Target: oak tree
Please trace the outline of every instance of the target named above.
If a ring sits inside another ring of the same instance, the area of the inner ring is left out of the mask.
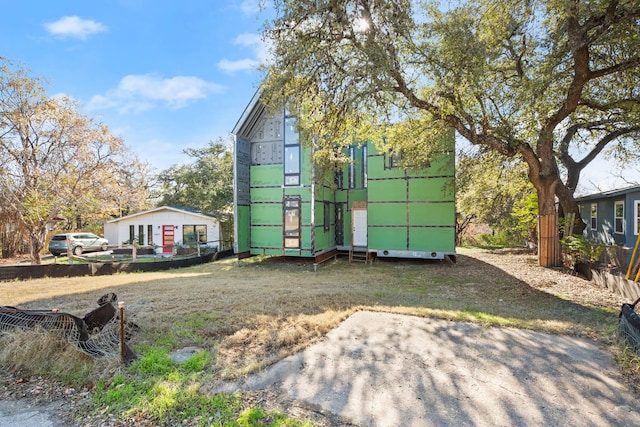
[[[330,150],[360,127],[382,126],[391,121],[421,120],[426,141],[441,128],[453,128],[471,143],[526,163],[528,178],[536,190],[540,220],[555,218],[557,199],[561,213],[580,213],[573,195],[582,170],[603,151],[633,156],[639,154],[640,46],[639,32],[640,4],[635,0],[474,0],[458,2],[458,6],[440,7],[434,1],[406,0],[275,0],[277,17],[265,27],[265,36],[272,46],[273,60],[263,87],[264,97],[271,106],[286,100],[289,109],[301,115],[301,122],[318,147]],[[550,227],[540,227],[540,265],[550,266],[559,262],[557,229],[552,221]],[[404,138],[407,145],[415,142],[410,138]]]

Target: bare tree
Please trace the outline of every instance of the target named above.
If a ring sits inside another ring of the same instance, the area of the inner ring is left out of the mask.
[[[0,66],[0,189],[5,201],[4,208],[12,212],[29,239],[30,254],[33,263],[40,263],[40,254],[45,242],[48,224],[57,217],[71,214],[88,216],[101,215],[111,207],[105,195],[123,190],[118,187],[116,178],[118,169],[129,159],[129,153],[121,139],[111,134],[108,128],[79,113],[75,102],[68,98],[47,98],[40,79],[31,77],[24,68],[11,69],[11,62],[4,60]]]

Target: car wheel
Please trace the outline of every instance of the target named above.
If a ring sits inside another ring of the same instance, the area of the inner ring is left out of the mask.
[[[108,247],[108,244],[107,243],[103,243],[101,246],[101,250],[103,251],[107,251]]]
[[[77,256],[78,256],[82,255],[83,251],[83,248],[81,246],[77,246],[73,248],[73,254]]]

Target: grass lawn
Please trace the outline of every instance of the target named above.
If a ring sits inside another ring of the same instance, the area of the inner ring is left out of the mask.
[[[111,276],[44,279],[0,284],[1,305],[12,305],[27,309],[55,308],[81,316],[96,306],[96,300],[105,293],[115,292],[141,328],[130,344],[151,368],[141,368],[139,363],[130,368],[105,369],[91,360],[75,373],[96,385],[95,409],[109,407],[122,413],[162,420],[169,416],[150,405],[149,389],[161,384],[180,390],[192,403],[204,399],[201,391],[221,381],[233,379],[258,370],[315,342],[355,311],[366,309],[522,328],[554,333],[589,337],[606,344],[613,342],[621,299],[591,283],[557,270],[537,267],[535,256],[518,254],[494,254],[486,251],[460,249],[457,265],[444,262],[378,260],[372,265],[350,264],[344,259],[327,262],[314,273],[311,260],[256,257],[244,260],[226,259],[186,269],[152,273],[119,274]],[[205,350],[192,368],[175,367],[165,358],[168,352],[185,346],[196,346]],[[110,391],[128,389],[121,384],[134,384],[131,394],[144,396],[138,400],[127,394],[107,397]],[[10,367],[16,361],[5,353],[0,363]],[[229,401],[228,405],[238,420],[241,412]],[[50,375],[56,375],[56,367],[47,366]],[[179,410],[166,419],[180,419]],[[57,377],[70,378],[68,369]]]

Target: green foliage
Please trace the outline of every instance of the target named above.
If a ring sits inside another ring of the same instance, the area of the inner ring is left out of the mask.
[[[188,420],[198,425],[243,426],[308,426],[309,424],[288,418],[277,412],[267,411],[260,407],[243,408],[240,395],[226,395],[222,394],[204,395],[200,391],[203,369],[209,364],[211,356],[208,352],[197,353],[185,362],[178,364],[174,363],[164,349],[149,347],[140,359],[136,361],[130,366],[125,374],[116,375],[108,385],[104,380],[97,384],[93,402],[99,407],[109,407],[112,412],[121,414],[124,419],[133,419],[140,414],[150,418],[160,425],[176,425]]]
[[[618,153],[622,159],[639,158],[640,125],[638,79],[640,72],[640,55],[637,26],[640,4],[632,1],[588,0],[578,2],[507,0],[470,0],[442,8],[436,1],[322,0],[273,0],[278,16],[266,27],[265,36],[272,43],[273,60],[262,89],[269,106],[280,106],[286,102],[288,110],[300,115],[308,140],[315,138],[326,151],[351,143],[359,133],[370,133],[379,139],[388,123],[418,123],[427,138],[416,140],[417,151],[411,150],[412,138],[400,138],[404,147],[421,161],[420,147],[427,149],[438,129],[454,128],[460,136],[482,149],[526,163],[528,179],[538,194],[540,215],[553,214],[557,197],[565,213],[579,212],[573,195],[582,169],[604,152]],[[556,246],[554,233],[543,240],[546,244]]]
[[[571,235],[563,238],[560,242],[566,254],[571,256],[575,262],[593,263],[598,261],[602,255],[604,250],[602,245],[595,244],[581,235]]]
[[[535,241],[538,209],[537,196],[527,178],[527,170],[523,163],[512,160],[506,160],[495,153],[484,153],[479,150],[468,153],[459,152],[456,173],[456,184],[457,188],[456,201],[459,220],[473,214],[473,223],[487,224],[494,232],[490,235],[481,235],[477,244],[492,246],[521,246],[526,241]]]
[[[80,113],[77,102],[67,97],[48,98],[41,79],[30,75],[27,69],[15,66],[9,61],[0,57],[0,162],[3,166],[0,172],[0,211],[17,222],[18,228],[27,235],[33,263],[40,263],[40,251],[46,241],[46,225],[63,216],[67,221],[63,226],[70,229],[101,222],[120,206],[140,206],[147,200],[145,165],[132,155],[121,139],[111,134],[107,127]]]
[[[194,160],[192,164],[182,165],[175,165],[168,169],[161,172],[157,177],[160,187],[159,192],[155,195],[159,200],[158,205],[178,206],[199,209],[204,212],[218,214],[228,213],[233,203],[233,157],[229,146],[221,139],[215,142],[211,141],[207,147],[200,149],[187,149],[183,152]]]

